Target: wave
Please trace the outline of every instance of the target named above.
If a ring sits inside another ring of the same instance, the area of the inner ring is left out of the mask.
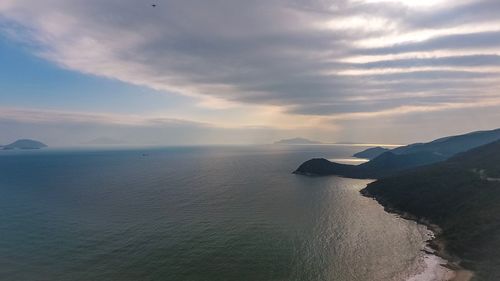
[[[454,271],[445,266],[450,263],[449,262],[437,255],[435,250],[431,249],[427,243],[422,250],[421,255],[418,260],[417,270],[405,281],[449,281],[453,280],[456,275]],[[425,236],[427,236],[427,241],[431,240],[435,238],[434,232],[427,227],[428,226],[420,225],[425,227]]]
[[[420,261],[423,266],[423,270],[415,275],[406,280],[409,281],[448,281],[453,279],[455,275],[454,271],[445,267],[448,262],[445,260],[433,254],[429,254],[425,253]]]

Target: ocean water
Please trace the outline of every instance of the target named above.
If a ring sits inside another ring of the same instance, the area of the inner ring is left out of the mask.
[[[359,191],[370,181],[331,177],[311,178],[290,174],[300,163],[312,157],[345,158],[363,148],[331,146],[235,146],[231,147],[183,147],[109,150],[100,149],[82,150],[0,151],[0,281],[44,280],[107,280],[246,281],[286,280],[321,281],[404,281],[421,269],[421,253],[427,234],[425,228],[387,213],[374,200],[360,196]]]

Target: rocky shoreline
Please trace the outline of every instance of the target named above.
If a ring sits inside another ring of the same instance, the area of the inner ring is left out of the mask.
[[[409,213],[401,211],[395,208],[391,207],[390,203],[385,200],[381,197],[369,193],[369,192],[366,188],[359,191],[363,196],[374,199],[383,206],[385,211],[389,213],[394,214],[404,219],[414,221],[417,223],[425,226],[434,234],[432,239],[429,239],[426,243],[429,249],[425,249],[423,250],[426,255],[434,255],[447,262],[441,266],[453,271],[453,275],[441,281],[470,281],[475,274],[471,271],[460,266],[461,259],[460,258],[449,254],[446,250],[446,241],[439,238],[439,234],[442,232],[440,227],[437,225],[432,223],[425,219],[417,217]]]

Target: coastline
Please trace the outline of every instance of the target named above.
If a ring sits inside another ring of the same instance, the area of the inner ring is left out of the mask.
[[[426,241],[426,246],[423,250],[422,262],[424,263],[424,270],[411,277],[407,281],[471,281],[474,275],[474,272],[460,266],[460,259],[447,253],[446,248],[446,241],[445,241],[436,237],[441,233],[440,227],[423,219],[420,219],[410,214],[391,207],[383,201],[383,199],[368,193],[366,189],[364,189],[359,192],[364,196],[376,200],[379,204],[383,206],[385,211],[407,220],[413,221],[426,227],[430,232],[432,234],[430,239]]]
[[[467,281],[471,280],[474,275],[474,273],[470,271],[466,270],[457,270],[459,271],[455,271],[456,276],[450,281]]]

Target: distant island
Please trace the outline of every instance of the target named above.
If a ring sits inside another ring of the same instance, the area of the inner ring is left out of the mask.
[[[288,145],[292,145],[309,144],[322,144],[321,142],[309,140],[309,139],[297,137],[298,138],[285,139],[274,142],[274,144]]]
[[[359,165],[351,165],[335,163],[321,158],[312,159],[307,161],[300,165],[294,173],[296,174],[321,176],[328,175],[335,175],[356,178],[369,178],[376,179],[389,176],[402,171],[422,166],[444,161],[457,154],[495,141],[500,139],[500,129],[474,132],[468,134],[453,136],[442,138],[426,143],[417,143],[399,147],[386,151],[367,162]]]
[[[368,159],[373,159],[377,157],[385,152],[389,151],[390,149],[385,148],[381,147],[377,146],[379,147],[373,147],[354,154],[353,157],[357,158]]]
[[[28,139],[19,139],[12,143],[7,145],[0,146],[0,149],[6,150],[19,149],[27,150],[34,149],[39,149],[47,147],[47,145],[39,141]]]

